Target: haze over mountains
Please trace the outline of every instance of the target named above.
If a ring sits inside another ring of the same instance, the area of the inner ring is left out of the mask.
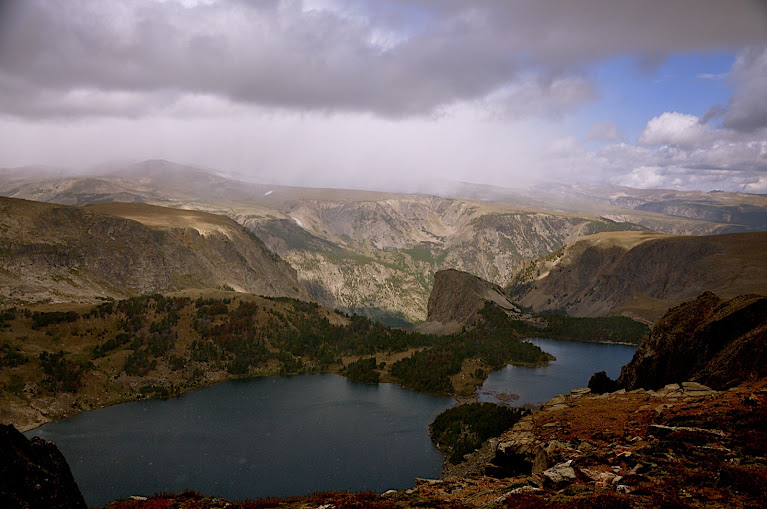
[[[290,283],[275,283],[291,296],[308,296],[326,306],[364,314],[396,325],[424,321],[435,271],[450,268],[466,271],[499,286],[506,286],[518,272],[523,261],[547,255],[584,236],[605,232],[654,230],[663,233],[690,235],[767,230],[767,196],[734,193],[709,193],[558,184],[520,190],[465,184],[438,189],[441,194],[407,194],[352,190],[289,187],[241,182],[201,169],[155,159],[127,166],[103,166],[80,177],[50,168],[0,169],[0,194],[15,198],[79,206],[115,202],[131,202],[202,211],[229,217],[260,238],[267,248],[294,267],[301,289]],[[222,236],[220,229],[190,225],[187,218],[155,208],[99,207],[89,210],[137,220],[146,227],[182,238],[194,229],[200,234],[201,245],[186,241],[209,266],[217,266],[209,238]],[[584,302],[575,307],[559,297],[544,306],[531,296],[522,302],[545,309],[569,308],[573,313],[621,312],[614,297],[599,299],[600,304],[587,311]],[[206,275],[194,283],[252,291],[255,287],[242,277],[228,278]],[[226,227],[227,245],[244,240],[233,222]],[[62,292],[65,286],[45,284],[39,297],[44,297],[47,288]],[[213,216],[200,214],[195,221],[209,222]],[[167,275],[165,288],[179,288]],[[269,268],[264,274],[281,273],[285,270]],[[665,254],[660,254],[659,269],[662,273]]]

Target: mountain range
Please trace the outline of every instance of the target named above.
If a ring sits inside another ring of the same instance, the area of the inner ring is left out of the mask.
[[[766,229],[767,198],[758,195],[636,190],[625,188],[552,184],[545,188],[517,190],[470,184],[455,184],[437,189],[441,195],[388,193],[367,191],[289,187],[242,182],[209,171],[165,161],[151,160],[135,164],[104,166],[78,176],[51,168],[0,169],[0,195],[75,206],[116,202],[148,203],[169,208],[201,211],[229,217],[262,240],[266,247],[295,268],[298,281],[313,300],[330,307],[363,314],[399,326],[425,320],[433,276],[440,269],[453,268],[471,273],[494,284],[507,287],[524,261],[547,255],[584,236],[602,232],[651,230],[676,234],[703,234]],[[166,224],[155,221],[152,228],[168,231],[176,227],[170,214],[157,214],[168,219]],[[674,209],[670,203],[685,203]]]

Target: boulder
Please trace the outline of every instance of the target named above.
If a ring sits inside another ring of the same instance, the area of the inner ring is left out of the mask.
[[[559,488],[569,484],[576,480],[576,475],[575,471],[571,465],[571,460],[563,463],[558,464],[553,467],[548,469],[543,472],[544,484],[553,488]]]
[[[593,394],[602,394],[614,392],[618,387],[616,382],[608,377],[605,371],[601,371],[594,374],[589,380],[588,387]]]

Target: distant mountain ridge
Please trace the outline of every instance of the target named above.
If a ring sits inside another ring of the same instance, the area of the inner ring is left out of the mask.
[[[239,291],[268,296],[288,296],[310,300],[309,295],[289,265],[236,223],[227,218],[194,211],[180,211],[140,204],[106,204],[82,208],[5,198],[0,198],[0,299],[7,302],[74,301],[92,302],[96,299],[113,298],[188,288],[231,288]]]

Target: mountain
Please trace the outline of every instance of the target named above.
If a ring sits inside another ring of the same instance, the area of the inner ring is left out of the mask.
[[[631,362],[622,368],[616,385],[629,391],[640,388],[657,390],[669,384],[692,380],[720,390],[767,376],[767,297],[758,295],[742,295],[725,302],[711,292],[705,292],[697,298],[670,309],[654,327],[648,337],[638,348]]]
[[[469,273],[452,269],[437,271],[434,276],[434,285],[428,301],[427,321],[417,327],[420,332],[443,333],[451,333],[459,330],[466,325],[472,323],[476,320],[478,311],[482,309],[488,301],[496,304],[505,310],[518,313],[518,309],[508,298],[501,287],[488,282]]]
[[[279,207],[282,218],[241,214],[238,221],[253,230],[270,247],[296,267],[300,278],[313,289],[313,296],[324,305],[370,315],[378,311],[379,316],[398,317],[404,322],[419,322],[425,319],[432,278],[437,270],[452,268],[469,272],[496,284],[507,282],[515,266],[525,259],[549,252],[581,236],[601,231],[640,228],[634,225],[617,223],[598,217],[530,210],[495,204],[448,199],[426,195],[401,195],[366,199],[302,199],[286,202]]]
[[[640,190],[610,186],[580,186],[559,184],[519,190],[472,184],[435,184],[435,190],[444,196],[335,189],[305,188],[240,182],[208,170],[161,160],[150,160],[134,164],[102,166],[85,177],[64,176],[61,170],[32,169],[0,170],[0,194],[77,205],[108,202],[136,202],[203,211],[230,217],[257,235],[271,249],[296,268],[298,277],[318,303],[347,312],[356,312],[397,326],[424,321],[434,272],[450,268],[469,272],[495,284],[506,285],[522,261],[549,253],[583,236],[607,231],[648,229],[675,234],[706,234],[767,228],[760,223],[767,199],[758,195]],[[650,204],[679,202],[700,204],[685,211],[660,207],[671,215],[646,210]],[[652,318],[658,318],[665,308],[661,304]]]
[[[269,296],[289,296],[309,300],[309,294],[298,281],[294,270],[253,235],[228,218],[201,212],[175,210],[143,204],[103,204],[83,208],[6,198],[0,198],[0,297],[5,302],[84,301],[190,288],[230,288],[240,291]]]
[[[535,312],[562,311],[574,316],[599,316],[609,314],[623,314],[653,322],[662,316],[668,308],[708,290],[730,299],[742,293],[760,293],[767,287],[767,232],[760,232],[706,236],[678,236],[644,232],[610,232],[584,237],[548,255],[520,264],[506,289],[518,304]]]
[[[9,197],[70,205],[80,205],[107,202],[159,202],[171,200],[169,196],[152,190],[142,186],[125,182],[117,182],[96,178],[64,178],[39,182],[32,182],[22,181],[6,187],[3,194]]]
[[[658,232],[688,235],[703,235],[767,230],[767,196],[743,193],[687,191],[664,189],[637,189],[624,186],[559,183],[549,183],[532,188],[529,195],[547,202],[551,207],[566,211],[578,210],[638,224]]]

